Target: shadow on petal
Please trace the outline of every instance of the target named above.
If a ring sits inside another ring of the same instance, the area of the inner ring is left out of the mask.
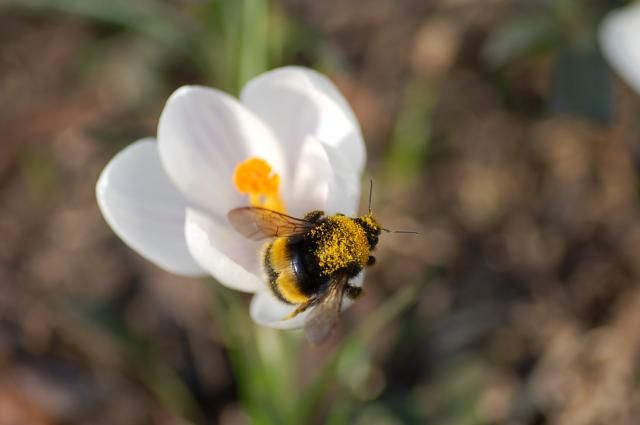
[[[187,243],[193,258],[208,272],[222,284],[230,288],[246,292],[257,292],[265,287],[259,265],[260,249],[264,243],[251,241],[243,237],[227,224],[221,224],[215,219],[200,211],[188,208],[185,225],[185,231]]]

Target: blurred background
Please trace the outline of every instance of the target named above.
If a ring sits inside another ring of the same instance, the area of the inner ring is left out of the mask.
[[[166,0],[1,0],[0,11],[0,425],[91,424],[333,424],[540,425],[637,424],[640,411],[640,223],[638,189],[640,162],[640,98],[609,68],[597,44],[598,24],[607,12],[625,2],[601,0]],[[236,94],[246,81],[264,70],[288,64],[307,65],[327,74],[346,95],[361,123],[367,144],[369,177],[375,180],[374,210],[386,227],[419,231],[420,235],[385,235],[378,249],[378,262],[367,276],[366,294],[346,313],[332,342],[315,350],[297,333],[254,328],[248,318],[248,297],[228,291],[211,281],[176,277],[148,263],[118,240],[98,212],[94,192],[99,172],[116,152],[138,138],[155,135],[158,117],[170,92],[188,82],[214,86]]]

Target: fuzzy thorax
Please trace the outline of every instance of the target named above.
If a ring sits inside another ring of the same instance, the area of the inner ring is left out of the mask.
[[[369,243],[364,229],[355,221],[348,217],[340,215],[327,217],[327,220],[315,227],[310,231],[313,238],[317,240],[317,247],[315,251],[319,267],[324,275],[330,275],[334,272],[354,266],[361,268],[366,265],[369,257],[370,249]]]

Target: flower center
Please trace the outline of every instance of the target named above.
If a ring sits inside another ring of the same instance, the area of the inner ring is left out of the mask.
[[[233,177],[233,181],[236,188],[240,193],[248,195],[250,205],[256,207],[260,207],[283,213],[286,211],[279,194],[279,188],[280,178],[278,174],[273,171],[269,163],[262,159],[256,157],[252,157],[237,165]]]

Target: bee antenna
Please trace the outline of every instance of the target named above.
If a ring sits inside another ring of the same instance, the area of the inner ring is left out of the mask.
[[[385,228],[381,228],[381,230],[382,230],[389,233],[393,233],[412,234],[419,234],[418,232],[412,231],[394,230],[390,230]]]
[[[373,181],[371,178],[370,183],[369,199],[368,204],[368,211],[370,215],[371,213],[372,195],[373,187]]]

